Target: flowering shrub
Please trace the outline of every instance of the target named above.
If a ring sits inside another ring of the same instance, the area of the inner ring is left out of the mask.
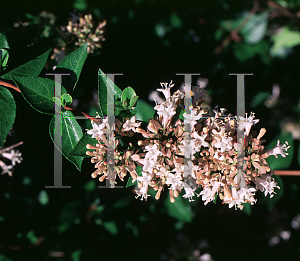
[[[205,205],[210,202],[215,200],[217,196],[227,205],[242,209],[244,203],[255,204],[255,192],[259,190],[272,197],[275,193],[274,189],[279,187],[272,177],[272,172],[266,160],[270,155],[286,157],[286,152],[289,147],[287,143],[283,145],[278,141],[277,145],[274,149],[266,150],[261,139],[267,130],[262,128],[258,135],[250,132],[252,125],[258,122],[253,113],[249,116],[236,118],[230,115],[225,115],[225,109],[213,110],[213,115],[201,106],[203,98],[199,100],[193,99],[193,104],[190,108],[190,113],[184,112],[184,94],[178,90],[172,96],[170,90],[175,85],[171,83],[161,83],[162,89],[156,89],[164,94],[166,100],[155,105],[156,116],[147,123],[136,120],[136,116],[128,117],[116,117],[114,134],[116,139],[114,155],[115,162],[114,170],[123,182],[125,175],[130,174],[130,182],[137,182],[138,187],[136,191],[137,197],[147,200],[149,188],[153,188],[156,192],[155,198],[159,200],[162,190],[167,187],[170,195],[170,201],[174,203],[182,189],[186,193],[182,196],[191,200],[195,195],[202,196]],[[109,125],[107,119],[98,118],[97,122],[92,121],[93,128],[86,133],[98,142],[94,145],[87,144],[87,155],[92,156],[91,162],[95,164],[96,169],[92,174],[93,179],[99,176],[99,180],[110,179],[106,155],[109,142],[107,136]],[[245,155],[244,159],[243,174],[237,170],[237,128],[245,131],[244,146]],[[190,134],[185,129],[187,123],[191,125],[191,139],[185,139]],[[189,161],[185,161],[184,155],[192,155]],[[134,90],[128,100],[136,97]],[[195,193],[198,187],[202,188],[201,193]],[[113,177],[112,188],[117,177]]]

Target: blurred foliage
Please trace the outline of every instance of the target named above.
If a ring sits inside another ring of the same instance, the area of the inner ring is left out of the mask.
[[[97,72],[99,68],[108,73],[124,73],[116,78],[117,86],[132,86],[139,97],[136,117],[146,119],[153,116],[153,107],[146,103],[150,91],[159,87],[159,82],[168,82],[172,79],[178,89],[184,79],[175,73],[201,73],[201,77],[209,79],[208,89],[212,98],[212,108],[216,105],[227,108],[233,114],[236,110],[236,77],[229,77],[228,73],[254,73],[245,78],[246,112],[253,110],[260,121],[255,128],[266,127],[266,146],[272,148],[279,138],[282,142],[288,140],[291,146],[288,157],[269,162],[273,169],[298,170],[300,161],[299,129],[290,127],[300,123],[300,80],[299,76],[300,64],[300,4],[300,0],[254,1],[197,0],[187,1],[155,0],[112,0],[22,1],[12,0],[5,3],[5,15],[1,16],[0,31],[7,39],[1,39],[1,75],[28,62],[57,45],[63,39],[59,32],[60,26],[66,26],[72,14],[92,14],[97,22],[107,20],[105,39],[101,52],[88,56],[76,87],[84,95],[73,98],[72,106],[91,115],[101,112],[95,102],[95,91],[97,87]],[[200,198],[194,202],[179,198],[171,205],[166,192],[162,194],[162,200],[156,202],[154,195],[145,202],[134,199],[133,186],[125,188],[127,179],[123,187],[112,190],[90,178],[93,168],[87,159],[83,159],[81,173],[67,160],[63,159],[63,184],[72,188],[58,189],[44,188],[53,184],[53,144],[48,137],[48,125],[52,116],[42,116],[29,106],[19,94],[12,91],[17,107],[17,115],[13,134],[7,137],[5,146],[23,140],[22,151],[24,161],[16,169],[13,177],[1,176],[0,187],[0,260],[6,261],[63,260],[172,260],[196,260],[192,253],[199,248],[196,242],[204,238],[210,243],[209,252],[214,260],[299,260],[300,233],[289,224],[300,212],[300,194],[299,177],[275,177],[281,188],[273,198],[266,198],[258,193],[258,202],[255,206],[245,205],[244,210],[238,212],[220,204],[217,198],[215,204],[204,206]],[[174,243],[179,231],[189,237],[183,242],[193,242],[181,248],[180,243]],[[39,75],[43,78],[53,65],[50,59],[47,65]],[[281,231],[291,231],[290,240],[284,240],[280,236]],[[267,245],[273,237],[281,238],[274,246]],[[280,87],[280,94],[276,94],[271,87],[276,83]],[[90,128],[90,122],[82,120],[82,129]],[[46,10],[46,16],[39,15]],[[22,23],[28,23],[25,29]],[[10,50],[5,44],[7,40]]]

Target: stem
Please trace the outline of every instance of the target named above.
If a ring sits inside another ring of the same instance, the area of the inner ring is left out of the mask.
[[[230,35],[225,38],[222,42],[215,50],[215,54],[219,54],[223,49],[225,47],[234,39],[243,28],[248,22],[253,15],[258,11],[259,7],[259,5],[257,1],[255,1],[253,7],[245,18],[237,28],[230,32]]]
[[[300,171],[294,170],[278,170],[274,171],[275,176],[276,175],[285,176],[300,176]]]

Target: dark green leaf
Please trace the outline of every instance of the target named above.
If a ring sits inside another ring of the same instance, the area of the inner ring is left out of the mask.
[[[184,222],[191,222],[193,217],[193,214],[190,203],[188,200],[184,200],[182,197],[182,193],[176,198],[174,203],[171,203],[169,198],[166,199],[164,203],[165,206],[168,214],[173,217],[179,221]]]
[[[260,106],[264,104],[263,103],[267,100],[270,95],[270,93],[268,92],[258,92],[253,98],[253,100],[251,102],[251,106],[254,107]]]
[[[38,77],[43,69],[45,64],[47,61],[49,54],[52,50],[50,49],[44,53],[36,58],[2,75],[1,78],[8,80],[11,80],[11,77],[19,76],[26,77]]]
[[[74,149],[81,138],[82,138],[83,134],[80,126],[74,117],[73,113],[70,111],[65,111],[60,115],[62,115],[62,119],[61,121],[62,125],[61,129],[62,139],[62,153],[68,160],[74,164],[79,171],[81,171],[81,168],[82,162],[84,158],[79,156],[73,156],[69,154],[74,150]],[[49,126],[49,130],[52,141],[54,142],[55,119],[54,115]],[[58,148],[59,150],[59,146],[57,146]]]
[[[91,156],[86,155],[86,152],[89,151],[94,151],[92,150],[88,150],[86,147],[87,144],[95,145],[98,143],[96,139],[91,138],[91,135],[85,133],[79,141],[73,150],[74,151],[71,151],[69,155],[74,156],[89,157]]]
[[[115,223],[116,222],[111,221],[109,222],[104,222],[103,226],[112,234],[114,235],[118,233],[118,229]]]
[[[285,169],[289,168],[293,158],[293,150],[294,152],[293,145],[293,141],[291,133],[285,133],[283,132],[278,136],[268,145],[266,149],[271,149],[275,147],[277,143],[278,140],[280,140],[281,144],[284,144],[286,140],[290,146],[290,147],[287,152],[290,154],[286,156],[286,158],[283,157],[280,155],[279,154],[277,160],[274,155],[270,156],[266,159],[272,171],[273,170],[278,170]]]
[[[1,58],[0,63],[0,65],[2,68],[6,66],[8,61],[9,55],[8,50],[2,49],[0,49],[0,60]]]
[[[0,147],[3,147],[6,138],[14,123],[16,115],[16,106],[15,101],[10,91],[3,87],[0,87],[0,123],[1,121],[0,128]]]
[[[246,203],[242,205],[244,206],[242,211],[244,211],[247,215],[251,215],[251,204],[250,203]]]
[[[141,121],[148,122],[149,119],[153,118],[155,111],[151,105],[141,99],[140,98],[137,102],[135,109],[136,109],[137,113],[135,116],[136,116],[136,119]]]
[[[102,72],[100,68],[99,70],[98,73],[98,94],[100,109],[101,114],[103,114],[99,116],[107,116],[107,95],[109,94],[110,99],[113,99],[112,96],[115,95],[115,101],[118,97],[120,99],[122,95],[122,91]],[[111,91],[108,92],[107,89]]]
[[[49,114],[54,114],[54,100],[53,102],[54,93],[55,81],[50,79],[35,77],[23,77],[13,76],[12,78],[21,91],[21,92],[25,99],[33,108],[42,113]],[[62,94],[66,93],[65,87],[61,86]]]
[[[9,47],[8,43],[6,39],[3,35],[3,34],[0,33],[0,49],[9,49]]]
[[[73,92],[75,88],[81,73],[83,66],[88,54],[87,51],[87,43],[85,43],[85,44],[75,51],[74,51],[64,58],[57,66],[55,70],[55,73],[65,73],[65,74],[69,73],[71,75],[67,76],[63,76],[62,79],[62,85],[67,89],[68,93],[72,93]]]

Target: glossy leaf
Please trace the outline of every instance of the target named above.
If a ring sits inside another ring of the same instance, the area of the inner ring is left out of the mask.
[[[280,170],[289,168],[289,167],[291,164],[293,157],[294,151],[293,153],[294,149],[293,141],[291,133],[282,133],[274,139],[267,147],[266,149],[273,149],[276,145],[278,140],[280,140],[280,143],[283,144],[287,141],[290,147],[287,152],[289,155],[285,156],[287,157],[285,158],[280,155],[279,154],[277,160],[274,155],[270,156],[266,159],[272,171],[273,170]]]
[[[6,66],[8,61],[9,55],[8,51],[5,49],[0,49],[0,60],[1,58],[0,63],[0,67],[1,65],[2,69]]]
[[[75,88],[81,73],[83,66],[88,55],[87,50],[87,43],[83,45],[78,49],[74,51],[64,58],[57,66],[55,70],[55,73],[61,73],[70,74],[68,77],[67,75],[62,77],[62,84],[71,95]]]
[[[104,222],[103,225],[110,233],[114,235],[118,233],[118,229],[115,223],[116,222],[110,221],[108,222]]]
[[[13,96],[10,91],[3,87],[0,87],[0,123],[1,121],[0,128],[0,147],[3,147],[6,138],[14,123],[16,115],[16,105]]]
[[[73,150],[73,151],[70,152],[70,155],[74,156],[89,157],[91,156],[86,155],[86,152],[89,151],[94,151],[92,150],[88,150],[86,147],[87,144],[95,145],[97,144],[97,140],[90,137],[92,136],[86,133],[85,133],[79,141]]]
[[[25,99],[33,108],[42,113],[49,114],[54,114],[54,100],[53,102],[54,93],[55,81],[50,79],[35,77],[23,77],[13,76],[12,78],[21,91],[21,92]],[[62,95],[66,92],[65,88],[61,85]]]
[[[19,76],[26,77],[38,77],[43,69],[46,62],[51,51],[51,49],[49,49],[49,50],[32,60],[8,72],[0,77],[7,80],[11,80],[11,77]]]
[[[122,94],[121,101],[124,105],[124,102],[128,101],[127,100],[127,99],[130,100],[135,96],[136,96],[136,94],[133,88],[131,87],[127,87],[123,90]]]
[[[101,69],[99,69],[98,74],[98,94],[101,116],[107,116],[107,96],[109,92],[110,98],[111,99],[112,99],[112,95],[115,95],[115,101],[117,98],[121,99],[122,93],[121,89],[118,88],[108,77],[108,76],[103,73]],[[111,91],[107,92],[107,89]]]
[[[137,102],[136,106],[135,108],[137,112],[135,116],[136,116],[136,119],[141,121],[148,122],[149,119],[152,118],[153,118],[155,111],[151,105],[141,99],[140,98]]]
[[[79,171],[81,171],[81,168],[82,162],[84,158],[79,156],[73,156],[69,154],[72,152],[83,135],[81,128],[71,111],[65,111],[63,112],[62,113],[62,119],[61,121],[62,125],[61,129],[62,141],[62,153],[66,158],[67,159],[74,164]],[[54,142],[55,119],[54,115],[49,126],[49,130],[52,141]]]
[[[190,203],[187,199],[182,198],[182,193],[176,198],[174,203],[171,203],[169,198],[166,199],[164,203],[166,210],[169,215],[173,217],[179,221],[184,222],[191,222],[193,217],[193,214]]]

